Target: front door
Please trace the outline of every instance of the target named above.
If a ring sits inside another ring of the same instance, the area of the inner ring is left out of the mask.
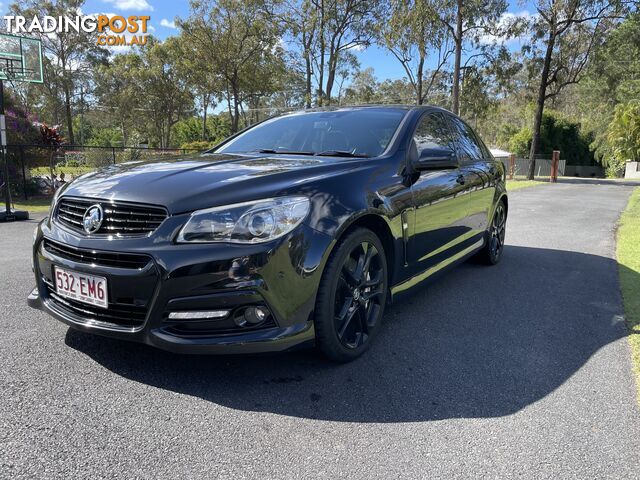
[[[495,192],[495,178],[496,170],[490,155],[487,150],[469,126],[457,117],[447,115],[451,123],[453,136],[456,144],[460,167],[464,172],[469,189],[469,225],[476,234],[483,234],[488,228]]]
[[[428,270],[434,270],[461,251],[465,239],[469,238],[471,228],[468,221],[469,205],[469,192],[468,172],[460,168],[445,169],[421,172],[412,187],[414,205],[412,234],[409,244],[409,267],[412,276]],[[440,112],[431,112],[422,116],[412,136],[420,156],[422,149],[437,149],[450,152],[455,156],[455,147],[447,122]]]

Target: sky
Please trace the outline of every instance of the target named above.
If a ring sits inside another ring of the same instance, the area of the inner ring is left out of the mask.
[[[83,9],[83,13],[101,13],[127,15],[150,15],[150,33],[161,40],[178,33],[174,21],[176,17],[186,18],[189,14],[189,0],[87,0]],[[400,64],[390,53],[374,45],[360,51],[355,52],[363,69],[373,66],[376,76],[379,80],[390,79],[399,79],[406,75]],[[509,0],[508,15],[528,15],[535,10],[530,0]],[[6,13],[9,1],[0,1],[0,12]],[[519,40],[511,40],[508,46],[514,49],[519,47]]]

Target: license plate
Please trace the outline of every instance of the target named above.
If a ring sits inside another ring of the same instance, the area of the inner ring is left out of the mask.
[[[107,291],[107,280],[106,278],[68,270],[57,267],[54,268],[56,291],[60,296],[103,308],[108,308]]]

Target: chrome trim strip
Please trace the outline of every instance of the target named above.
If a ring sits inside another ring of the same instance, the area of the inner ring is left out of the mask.
[[[482,238],[473,244],[454,255],[448,258],[420,273],[415,275],[407,280],[391,288],[391,294],[394,295],[409,289],[425,280],[429,277],[456,261],[475,250],[484,246],[485,241],[484,236]]]

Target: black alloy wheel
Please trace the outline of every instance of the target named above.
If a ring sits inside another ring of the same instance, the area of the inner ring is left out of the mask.
[[[490,232],[490,254],[494,260],[492,263],[497,263],[501,257],[503,251],[506,229],[506,210],[503,202],[500,202],[496,208]]]
[[[330,358],[337,361],[348,361],[360,355],[367,349],[381,322],[387,295],[387,265],[383,247],[379,239],[370,230],[358,229],[350,233],[339,245],[329,261],[319,288],[315,322],[318,344],[321,350]]]
[[[505,203],[501,200],[496,207],[491,224],[487,232],[487,241],[484,247],[480,251],[477,256],[482,262],[492,266],[499,263],[503,253],[506,229],[507,211]]]

